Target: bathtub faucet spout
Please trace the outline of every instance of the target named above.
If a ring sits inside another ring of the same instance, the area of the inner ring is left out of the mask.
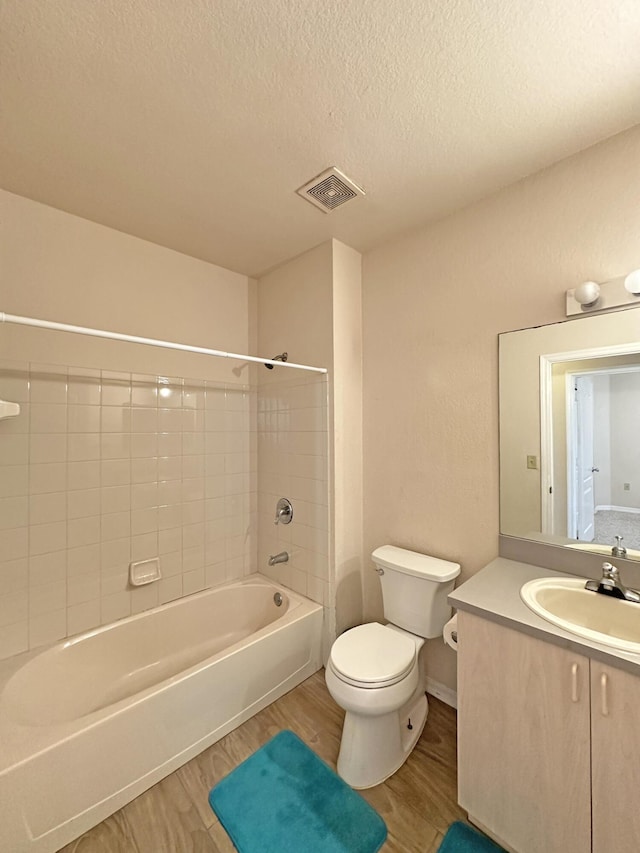
[[[271,566],[281,563],[286,563],[289,559],[289,555],[287,551],[283,551],[275,555],[271,555],[268,561],[268,565]]]

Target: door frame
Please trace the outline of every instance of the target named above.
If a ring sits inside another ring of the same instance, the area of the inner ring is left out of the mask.
[[[551,535],[553,532],[554,511],[555,507],[553,447],[553,391],[552,387],[553,367],[558,363],[636,354],[638,353],[638,342],[630,343],[540,355],[539,365],[540,389],[540,436],[541,440],[540,455],[541,533]],[[601,368],[610,372],[621,372],[630,368],[626,366],[620,366],[616,368]],[[597,373],[596,369],[582,371],[586,373]],[[574,371],[572,375],[577,375],[581,371]]]

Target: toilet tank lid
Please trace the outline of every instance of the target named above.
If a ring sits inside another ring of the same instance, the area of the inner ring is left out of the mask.
[[[404,573],[438,582],[444,582],[456,578],[460,573],[460,565],[455,563],[390,545],[383,545],[372,552],[372,559],[377,565]]]

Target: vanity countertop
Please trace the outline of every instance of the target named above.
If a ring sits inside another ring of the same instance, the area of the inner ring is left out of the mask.
[[[469,612],[538,638],[575,651],[589,657],[640,675],[640,655],[629,653],[593,642],[568,632],[541,618],[526,606],[520,596],[520,589],[525,582],[542,577],[576,577],[548,569],[499,557],[494,560],[452,592],[447,599],[455,609]],[[640,619],[640,605],[638,605],[638,619]]]

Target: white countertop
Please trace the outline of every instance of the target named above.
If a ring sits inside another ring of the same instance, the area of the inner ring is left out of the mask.
[[[448,598],[449,603],[456,609],[473,613],[516,630],[561,646],[616,667],[640,674],[640,655],[629,653],[593,642],[568,632],[539,617],[525,605],[520,596],[520,587],[529,580],[545,577],[577,577],[537,566],[498,557],[452,592]],[[640,621],[640,605],[638,605],[638,618]]]

